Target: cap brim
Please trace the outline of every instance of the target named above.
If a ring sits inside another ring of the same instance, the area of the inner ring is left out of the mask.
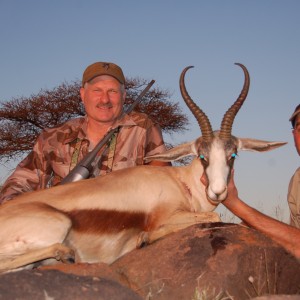
[[[300,113],[300,109],[296,111],[295,111],[290,118],[289,121],[291,121]]]

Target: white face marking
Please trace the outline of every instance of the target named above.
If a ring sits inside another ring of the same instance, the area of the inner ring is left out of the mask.
[[[209,164],[206,170],[207,175],[209,184],[207,190],[208,196],[211,200],[219,202],[225,199],[227,195],[227,180],[229,173],[230,169],[227,163],[227,159],[226,154],[224,148],[224,144],[220,139],[215,139],[212,144],[209,156]]]

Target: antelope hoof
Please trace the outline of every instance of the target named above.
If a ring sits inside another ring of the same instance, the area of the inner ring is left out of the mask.
[[[73,249],[68,248],[66,249],[61,249],[57,250],[55,257],[55,259],[62,262],[67,264],[71,264],[75,263],[75,253]]]
[[[149,245],[149,233],[144,231],[140,233],[137,240],[136,249],[141,248],[147,245],[148,243]]]

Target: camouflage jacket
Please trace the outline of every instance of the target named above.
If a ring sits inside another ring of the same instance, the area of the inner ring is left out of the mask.
[[[83,157],[87,154],[90,142],[87,138],[86,130],[87,128],[87,117],[73,119],[68,121],[62,125],[42,131],[37,140],[30,154],[22,161],[19,164],[3,185],[0,197],[0,203],[9,200],[22,193],[46,188],[57,185]],[[130,115],[124,114],[117,124],[122,126],[115,140],[115,145],[103,153],[99,152],[98,160],[96,159],[93,166],[92,177],[105,174],[112,171],[125,168],[144,164],[144,157],[165,151],[165,147],[159,125],[152,122],[145,114],[133,112]],[[99,158],[102,153],[101,161]]]

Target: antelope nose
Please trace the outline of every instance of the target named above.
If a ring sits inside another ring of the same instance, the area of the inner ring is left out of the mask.
[[[212,195],[209,195],[210,199],[216,202],[219,202],[224,200],[227,194],[227,186],[226,186],[221,189],[211,189],[209,193],[210,194]]]
[[[227,186],[225,186],[222,190],[222,191],[216,193],[216,196],[217,200],[221,201],[224,200],[227,195]]]

